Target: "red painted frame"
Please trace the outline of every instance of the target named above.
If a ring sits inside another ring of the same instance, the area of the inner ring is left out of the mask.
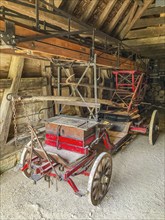
[[[89,136],[85,141],[85,147],[83,141],[73,139],[60,136],[58,137],[52,134],[46,134],[46,137],[45,144],[49,144],[51,146],[57,147],[57,141],[61,143],[60,144],[59,146],[70,151],[78,152],[84,154],[84,156],[81,161],[77,162],[76,164],[71,167],[69,167],[65,166],[66,172],[60,176],[60,179],[67,182],[71,187],[75,193],[81,195],[80,191],[77,187],[73,180],[72,181],[71,176],[74,176],[75,173],[81,169],[83,169],[76,175],[82,174],[88,177],[90,173],[86,171],[88,167],[92,164],[97,154],[96,155],[96,150],[92,150],[88,145],[90,146],[96,138],[96,134]],[[50,163],[45,159],[43,159],[43,163],[39,166],[37,166],[35,170],[35,174],[39,174],[43,176],[48,176],[57,178],[57,174],[53,172],[52,166],[53,167],[57,167],[55,166],[61,165],[54,162]],[[108,135],[106,131],[107,130],[102,130],[99,135],[100,141],[102,138],[106,148],[110,151],[112,150],[113,146],[110,142]],[[24,171],[32,167],[32,163],[38,160],[39,158],[38,156],[34,156],[31,161],[31,163],[30,164],[30,160],[26,163],[24,165],[21,170]],[[33,153],[35,154],[35,150]]]

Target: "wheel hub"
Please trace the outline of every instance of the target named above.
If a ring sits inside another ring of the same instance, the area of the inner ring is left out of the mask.
[[[104,184],[108,183],[109,178],[105,175],[104,174],[101,178],[101,183]]]

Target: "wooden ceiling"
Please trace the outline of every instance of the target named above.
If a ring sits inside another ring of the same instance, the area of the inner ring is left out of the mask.
[[[61,13],[64,12],[64,15],[68,14],[72,16],[80,22],[80,24],[88,24],[87,28],[94,27],[110,36],[122,41],[126,45],[130,46],[137,51],[144,57],[147,57],[156,59],[160,58],[165,57],[165,4],[164,0],[45,0],[48,4],[45,9],[53,12],[51,7],[49,5],[53,5],[60,10]],[[20,1],[9,1],[1,0],[0,5],[2,14],[3,7],[6,7],[20,13],[30,17],[33,17],[31,11],[22,5],[14,4]],[[49,23],[65,30],[68,28],[68,24],[64,18],[55,15],[47,16],[45,12],[42,12],[42,19]],[[26,24],[26,18],[24,21],[16,17],[12,17],[11,13],[8,17],[16,21],[20,21]],[[71,30],[77,30],[78,28],[77,24],[72,21]],[[35,4],[35,0],[22,0],[19,2],[27,2],[31,4]],[[40,0],[40,7],[45,7]],[[31,25],[34,26],[34,21],[31,21]]]

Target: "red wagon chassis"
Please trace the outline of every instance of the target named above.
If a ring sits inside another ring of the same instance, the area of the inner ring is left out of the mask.
[[[36,182],[43,177],[47,179],[51,177],[55,177],[59,180],[64,180],[71,186],[75,193],[81,196],[82,194],[73,181],[71,177],[81,174],[88,176],[90,175],[88,169],[93,163],[96,158],[97,154],[97,146],[102,139],[109,153],[113,147],[110,142],[107,134],[105,128],[98,123],[93,120],[87,120],[83,118],[74,117],[68,116],[57,116],[50,119],[46,124],[46,131],[45,140],[42,144],[36,135],[33,129],[32,130],[35,140],[37,143],[37,147],[35,147],[35,143],[29,142],[24,151],[21,162],[23,166],[22,170],[27,177],[30,178]],[[109,170],[109,175],[111,175],[111,170]],[[105,181],[109,182],[109,178]],[[109,166],[111,167],[111,162]],[[95,145],[96,151],[94,148]]]
[[[89,176],[87,193],[88,192],[90,200],[93,205],[98,205],[107,193],[110,182],[112,170],[112,163],[111,154],[115,152],[129,140],[132,134],[136,133],[149,134],[149,140],[150,144],[154,144],[158,136],[159,128],[159,119],[157,109],[152,114],[151,119],[149,124],[144,124],[145,117],[141,117],[139,106],[144,96],[146,88],[145,74],[137,71],[124,71],[114,71],[116,82],[116,87],[111,99],[112,103],[112,106],[108,105],[106,109],[99,111],[99,120],[97,121],[97,116],[93,119],[82,118],[74,116],[67,116],[61,115],[48,119],[45,126],[46,130],[47,131],[43,142],[38,137],[33,127],[29,126],[31,133],[31,140],[24,149],[21,158],[22,170],[25,176],[36,182],[44,177],[46,181],[51,182],[51,177],[55,177],[59,181],[64,181],[68,183],[77,195],[83,196],[83,194],[76,185],[71,177],[81,174]],[[97,113],[97,106],[95,109],[95,113]]]

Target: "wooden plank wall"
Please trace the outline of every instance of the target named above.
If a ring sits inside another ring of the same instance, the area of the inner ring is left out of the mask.
[[[26,59],[25,58],[24,64],[20,86],[18,90],[18,95],[22,96],[26,96],[33,95],[31,96],[46,95],[44,94],[43,93],[43,88],[46,88],[48,85],[48,81],[45,74],[43,78],[41,68],[43,61],[38,60]],[[9,86],[10,89],[10,79],[7,79],[11,61],[11,55],[0,54],[0,86],[0,104],[1,104],[5,88],[1,88],[4,86]],[[45,107],[45,103],[41,102],[34,102],[36,103],[30,102],[31,103],[26,102],[25,107],[29,116],[30,120],[34,122],[31,124],[37,124],[38,127],[42,125],[42,123],[41,122],[37,123],[38,121],[38,113],[40,109]],[[26,114],[23,107],[21,103],[17,103],[19,104],[16,104],[16,118],[17,122],[18,134],[20,134],[26,131],[26,118],[25,116]],[[7,142],[11,140],[14,136],[14,132],[13,117],[12,119],[9,134]],[[48,61],[45,65],[50,65]],[[3,79],[6,79],[3,84]],[[43,116],[42,114],[41,117]]]

